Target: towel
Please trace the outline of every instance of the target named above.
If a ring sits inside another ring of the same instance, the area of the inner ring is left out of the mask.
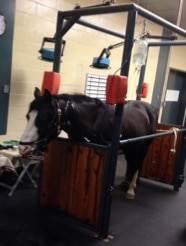
[[[7,157],[0,155],[0,174],[4,171],[11,171],[16,173],[15,167],[14,166],[11,161],[10,161],[8,157]]]

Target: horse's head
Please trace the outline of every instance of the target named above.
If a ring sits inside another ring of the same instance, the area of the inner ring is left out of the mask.
[[[45,90],[44,95],[41,95],[40,89],[36,88],[34,94],[35,98],[30,104],[29,110],[26,116],[27,120],[27,124],[25,129],[20,139],[20,143],[19,147],[20,153],[25,154],[32,151],[38,147],[40,151],[45,151],[47,148],[47,144],[53,139],[60,133],[60,120],[61,112],[55,99],[48,90]]]

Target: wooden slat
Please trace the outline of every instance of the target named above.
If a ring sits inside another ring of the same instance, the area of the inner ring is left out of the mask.
[[[55,140],[50,144],[48,153],[45,155],[42,172],[42,176],[40,202],[42,207],[47,207],[71,216],[96,228],[99,220],[103,185],[104,169],[105,168],[106,150],[103,150],[90,147],[73,144],[67,141],[63,141],[61,140]]]
[[[169,135],[161,137],[156,138],[154,139],[149,147],[148,153],[144,161],[143,166],[140,172],[140,176],[149,179],[162,182],[164,183],[173,185],[175,180],[176,170],[179,158],[181,145],[183,136],[183,133],[179,132],[178,135],[176,146],[176,153],[172,154],[170,150],[173,148],[174,139],[174,135]],[[173,127],[179,128],[183,128],[178,126],[172,125],[167,125],[159,124],[158,127],[159,130],[168,130]]]

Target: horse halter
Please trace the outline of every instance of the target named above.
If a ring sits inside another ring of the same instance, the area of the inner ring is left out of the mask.
[[[56,126],[57,130],[57,135],[59,135],[61,131],[61,127],[60,123],[61,121],[62,111],[60,107],[59,103],[56,99],[57,111],[57,115],[56,119],[57,117],[56,123],[54,120],[54,125]]]
[[[59,102],[58,103],[57,99],[53,102],[55,102],[54,108],[56,109],[55,112],[53,120],[51,121],[47,130],[47,133],[45,137],[38,140],[36,144],[38,147],[40,149],[44,151],[48,150],[47,149],[47,146],[50,141],[51,140],[55,138],[60,134],[61,130],[61,122],[62,110],[61,110]]]
[[[74,106],[71,100],[66,100],[66,104],[64,108],[64,109],[63,113],[62,110],[60,107],[59,101],[56,99],[55,98],[56,109],[56,113],[54,117],[53,121],[51,121],[50,125],[47,132],[48,133],[45,138],[37,140],[35,143],[38,147],[44,151],[48,150],[47,149],[47,146],[50,141],[51,140],[55,138],[60,134],[62,125],[64,125],[64,124],[69,126],[70,124],[70,123],[66,117],[70,108],[74,110]],[[64,121],[62,121],[62,116],[63,114]]]

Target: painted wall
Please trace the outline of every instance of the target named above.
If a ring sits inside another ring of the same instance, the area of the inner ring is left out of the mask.
[[[174,69],[180,70],[184,72],[186,72],[186,61],[185,57],[186,51],[186,46],[179,46],[175,47],[172,47],[171,52],[170,67],[172,68],[176,68]],[[182,37],[178,37],[178,40],[183,40],[183,38]]]
[[[52,63],[42,61],[38,59],[39,55],[38,51],[40,48],[43,37],[53,37],[55,31],[57,14],[57,10],[72,10],[77,2],[76,0],[24,0],[16,0],[15,26],[14,31],[13,56],[10,99],[9,106],[8,131],[6,135],[0,136],[0,141],[19,138],[23,131],[26,123],[25,115],[27,111],[29,103],[33,98],[33,91],[36,86],[41,88],[43,76],[43,71],[52,71]],[[102,49],[114,44],[122,41],[121,39],[78,25],[74,25],[74,27],[66,34],[64,38],[67,42],[61,67],[62,82],[60,86],[60,92],[84,92],[85,85],[86,73],[103,74],[107,75],[115,72],[121,65],[121,61],[122,47],[112,50],[111,59],[111,69],[103,71],[90,68],[93,57],[98,57]],[[110,14],[108,15],[86,17],[87,20],[94,23],[124,34],[126,22],[126,14]],[[147,64],[147,71],[144,80],[150,84],[148,98],[145,100],[150,101],[153,89],[153,85],[156,71],[159,48],[150,48]],[[128,99],[133,99],[137,96],[135,94],[139,73],[132,64],[131,66],[129,80]],[[147,30],[152,34],[161,35],[162,28],[155,24],[147,21]],[[81,0],[79,5],[86,6],[99,4],[103,1],[97,0]],[[143,29],[143,20],[138,16],[136,26],[136,35],[140,35]],[[184,61],[183,57],[177,57],[177,52],[175,52],[173,65],[179,66],[183,67]]]

